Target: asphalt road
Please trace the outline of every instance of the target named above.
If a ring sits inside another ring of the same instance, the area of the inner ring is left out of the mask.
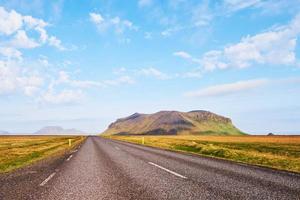
[[[66,199],[105,199],[109,200],[136,199],[174,199],[178,200],[195,199],[261,199],[265,200],[270,199],[287,200],[300,199],[300,175],[286,172],[251,166],[215,159],[173,152],[122,142],[114,141],[97,137],[89,137],[77,151],[64,157],[18,171],[14,173],[0,177],[0,199],[41,199],[45,200]]]

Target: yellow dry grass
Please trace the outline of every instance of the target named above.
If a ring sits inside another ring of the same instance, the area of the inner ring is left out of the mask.
[[[184,135],[182,136],[144,136],[145,145],[167,149],[178,151],[183,151],[208,156],[231,160],[251,164],[269,167],[279,169],[297,172],[300,172],[300,136],[202,136]],[[143,136],[111,136],[112,139],[121,140],[141,144]]]
[[[0,172],[6,172],[25,166],[49,156],[54,155],[61,154],[73,148],[83,141],[85,137],[77,136],[0,136]],[[68,139],[72,139],[72,144],[70,148]]]

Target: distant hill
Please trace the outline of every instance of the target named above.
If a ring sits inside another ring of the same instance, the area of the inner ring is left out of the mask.
[[[169,111],[162,111],[152,114],[144,114],[136,113],[128,117],[122,118],[117,120],[113,123],[109,125],[108,129],[102,134],[107,135],[175,135],[179,134],[216,135],[240,135],[245,134],[233,125],[231,119],[213,113],[208,111],[198,110],[194,111],[187,112]]]
[[[75,129],[65,129],[61,127],[57,126],[48,126],[44,127],[33,134],[40,135],[70,135],[74,134],[75,135],[79,134],[83,134],[83,132],[79,130]]]
[[[0,130],[0,134],[2,135],[6,135],[10,134],[10,133],[6,131]]]

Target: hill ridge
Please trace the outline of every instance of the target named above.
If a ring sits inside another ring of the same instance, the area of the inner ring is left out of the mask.
[[[66,134],[82,134],[83,132],[79,130],[73,128],[71,129],[65,129],[59,126],[46,126],[42,128],[34,133],[35,134],[40,135],[59,134],[59,135]]]
[[[193,110],[188,112],[170,111],[164,111],[166,110],[150,114],[135,113],[126,117],[117,119],[117,120],[109,125],[107,130],[102,133],[105,135],[166,135],[189,134],[202,134],[225,135],[240,135],[245,133],[242,132],[233,125],[231,119],[208,111],[202,110]]]

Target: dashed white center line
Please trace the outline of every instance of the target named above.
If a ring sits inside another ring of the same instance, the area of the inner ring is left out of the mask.
[[[49,180],[53,178],[56,173],[55,172],[53,173],[40,184],[40,186],[44,186]]]
[[[178,177],[185,179],[186,179],[188,178],[184,176],[173,171],[163,167],[154,163],[150,162],[148,162],[149,164],[159,168],[168,172]]]
[[[70,155],[67,159],[68,162],[73,156],[74,155]]]
[[[116,150],[120,150],[120,148],[119,147],[115,147]]]

